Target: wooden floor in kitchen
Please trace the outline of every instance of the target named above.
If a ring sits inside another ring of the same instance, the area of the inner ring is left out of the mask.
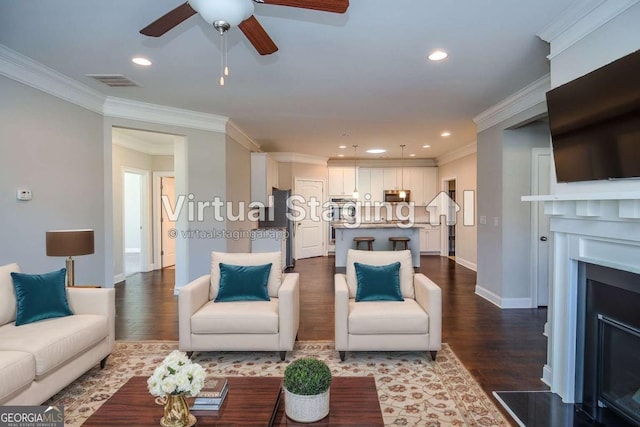
[[[457,264],[447,257],[431,256],[422,256],[420,270],[440,286],[443,293],[443,342],[447,342],[466,367],[490,396],[491,391],[512,390],[528,391],[548,389],[540,380],[546,357],[546,339],[542,334],[547,315],[546,309],[518,309],[502,310],[474,294],[477,273]],[[116,286],[116,340],[178,340],[177,299],[173,294],[174,269],[133,275]],[[300,273],[301,297],[301,323],[298,336],[300,340],[332,340],[334,323],[334,300],[333,293],[334,257],[321,257],[297,261],[295,271]]]

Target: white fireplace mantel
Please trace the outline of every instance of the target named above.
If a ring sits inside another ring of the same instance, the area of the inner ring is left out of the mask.
[[[543,202],[545,214],[550,216],[550,226],[553,249],[551,287],[548,316],[548,348],[547,363],[543,369],[543,380],[551,387],[551,391],[560,395],[565,403],[575,403],[575,382],[578,276],[578,262],[585,262],[640,274],[640,192],[613,192],[594,194],[566,194],[542,196],[523,196],[522,201]]]

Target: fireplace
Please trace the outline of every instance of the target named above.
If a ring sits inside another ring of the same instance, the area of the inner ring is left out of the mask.
[[[578,274],[578,299],[576,365],[576,401],[579,407],[593,419],[599,421],[612,416],[611,412],[636,425],[640,425],[640,275],[607,267],[586,263],[580,263]]]
[[[588,413],[597,418],[605,405],[610,413],[611,402],[620,399],[618,385],[624,384],[619,379],[633,377],[626,371],[618,372],[617,368],[626,364],[629,353],[617,345],[622,338],[627,341],[627,348],[637,348],[634,332],[640,328],[638,299],[640,267],[640,191],[633,192],[583,193],[522,197],[526,201],[544,202],[544,211],[550,218],[553,265],[551,279],[547,330],[548,340],[547,362],[542,369],[542,380],[566,403],[577,403]],[[598,382],[597,363],[613,366]],[[589,308],[596,308],[587,316],[587,295],[591,293]],[[589,285],[587,285],[587,270],[589,270]],[[627,424],[638,425],[637,420]],[[621,407],[615,409],[624,412]],[[604,353],[602,357],[595,356]]]

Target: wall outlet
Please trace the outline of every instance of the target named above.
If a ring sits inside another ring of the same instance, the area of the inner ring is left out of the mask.
[[[483,215],[479,217],[479,223],[482,225],[486,225],[487,223],[487,217]]]
[[[18,189],[16,193],[16,196],[17,200],[24,201],[28,201],[32,200],[32,191],[29,189]]]
[[[494,227],[498,227],[499,225],[499,217],[494,217]]]

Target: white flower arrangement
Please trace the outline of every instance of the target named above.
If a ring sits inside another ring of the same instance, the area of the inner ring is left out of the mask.
[[[204,384],[206,374],[204,369],[199,365],[193,362],[187,357],[185,353],[175,350],[165,358],[162,364],[155,369],[152,375],[147,382],[149,392],[154,396],[161,397],[172,394],[198,395]]]

